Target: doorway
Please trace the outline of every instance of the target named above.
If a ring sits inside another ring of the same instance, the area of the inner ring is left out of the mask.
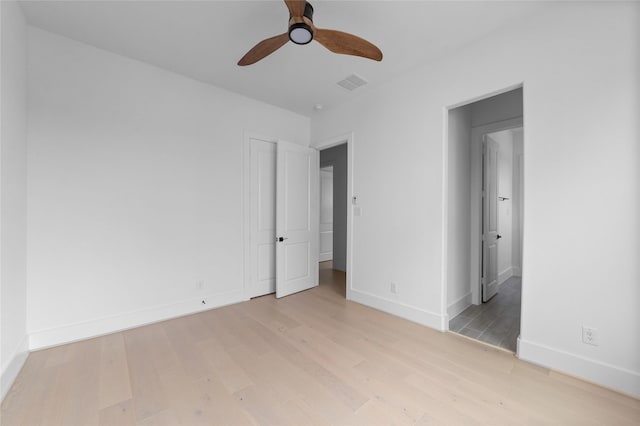
[[[319,237],[320,243],[320,266],[321,282],[330,282],[333,287],[346,286],[347,258],[347,247],[348,197],[348,146],[346,142],[320,150],[320,233]],[[339,292],[346,298],[346,289],[342,288]]]
[[[449,330],[517,353],[517,340],[520,334],[522,270],[523,178],[523,154],[524,150],[523,129],[522,87],[449,110],[449,120],[447,174],[448,190],[447,217],[447,309]]]

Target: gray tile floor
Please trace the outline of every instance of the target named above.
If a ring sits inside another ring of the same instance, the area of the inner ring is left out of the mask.
[[[450,320],[449,325],[450,330],[484,342],[516,352],[516,341],[520,331],[521,303],[521,277],[510,277],[500,288],[498,294],[487,302],[480,305],[472,305],[456,317]]]

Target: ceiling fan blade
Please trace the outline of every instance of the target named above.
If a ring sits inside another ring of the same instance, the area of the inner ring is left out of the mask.
[[[358,56],[378,61],[382,60],[383,55],[379,48],[366,40],[351,34],[340,31],[314,28],[314,39],[331,51],[335,53]]]
[[[291,18],[292,17],[302,17],[304,13],[306,4],[306,0],[285,0],[285,2],[289,10]]]
[[[250,65],[259,61],[272,53],[281,47],[289,41],[289,36],[287,32],[261,41],[250,50],[239,60],[238,65],[243,66]]]

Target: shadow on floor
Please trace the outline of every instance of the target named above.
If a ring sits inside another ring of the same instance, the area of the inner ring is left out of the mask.
[[[480,305],[472,305],[449,322],[449,330],[457,333],[515,352],[517,339],[520,332],[521,304],[521,278],[513,276],[502,284],[497,295],[487,302]]]

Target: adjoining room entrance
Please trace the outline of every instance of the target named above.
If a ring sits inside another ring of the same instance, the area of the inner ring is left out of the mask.
[[[344,143],[320,150],[320,233],[319,237],[320,245],[320,285],[328,284],[335,288],[342,296],[346,298],[347,240],[347,232],[348,210],[349,203],[347,191],[348,187],[348,143]]]
[[[522,237],[523,165],[522,88],[449,110],[448,169],[448,197],[447,298],[449,330],[515,352],[520,331],[521,305]]]

